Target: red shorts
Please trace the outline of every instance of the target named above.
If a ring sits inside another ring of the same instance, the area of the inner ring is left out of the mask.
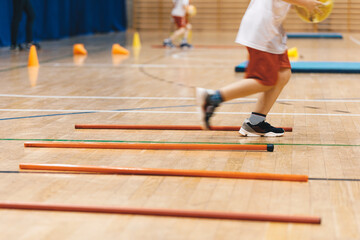
[[[186,17],[172,16],[176,25],[178,29],[181,28],[185,28],[187,23]]]
[[[247,47],[249,54],[249,61],[248,65],[246,69],[246,73],[245,78],[253,78],[257,80],[262,84],[268,86],[272,86],[276,85],[278,77],[278,73],[280,69],[285,68],[291,68],[290,62],[288,57],[287,50],[282,54],[274,54],[262,51]]]

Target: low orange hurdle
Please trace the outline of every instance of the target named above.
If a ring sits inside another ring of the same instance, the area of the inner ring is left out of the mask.
[[[23,170],[31,170],[54,171],[77,172],[95,173],[104,174],[121,174],[144,175],[172,176],[195,177],[223,178],[245,179],[268,180],[289,181],[308,182],[308,176],[304,175],[277,174],[263,173],[234,172],[220,171],[187,170],[177,169],[165,169],[143,168],[133,168],[117,167],[95,166],[78,165],[58,164],[27,164],[23,163],[19,164],[19,168]]]
[[[273,152],[274,148],[274,144],[262,145],[251,145],[229,144],[188,144],[166,143],[116,143],[88,142],[51,142],[25,142],[23,146],[28,147],[51,148],[79,148],[102,149],[135,149],[158,150],[209,150],[232,151],[246,150],[257,151],[266,151]]]
[[[176,217],[199,218],[230,220],[266,221],[273,222],[319,224],[321,223],[321,218],[312,216],[292,216],[280,215],[260,214],[242,213],[220,212],[207,211],[185,210],[161,209],[139,208],[110,207],[102,206],[93,206],[71,205],[49,204],[40,203],[0,202],[0,208],[5,209],[30,210],[49,211],[78,212],[96,213],[125,214],[156,216]]]
[[[200,126],[194,125],[104,125],[84,124],[76,124],[74,129],[126,129],[147,130],[202,130],[204,129]],[[237,131],[242,127],[240,126],[212,126],[211,125],[210,130],[219,131]],[[287,132],[291,132],[294,130],[290,127],[281,127]]]

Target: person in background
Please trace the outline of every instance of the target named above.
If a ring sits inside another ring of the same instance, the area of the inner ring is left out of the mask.
[[[23,50],[24,48],[28,49],[32,46],[30,45],[35,45],[39,50],[40,46],[39,44],[33,42],[33,25],[35,18],[35,13],[31,4],[31,0],[13,0],[13,15],[11,25],[11,44],[10,49],[13,50],[20,49],[18,50]],[[23,12],[25,12],[27,16],[26,29],[26,42],[24,47],[22,44],[17,44],[17,39],[18,35],[20,20],[21,22]]]
[[[174,7],[171,14],[177,27],[177,30],[168,38],[163,41],[163,46],[172,48],[176,46],[173,43],[176,39],[182,36],[183,36],[182,43],[181,41],[180,47],[183,48],[188,47],[186,48],[191,48],[192,46],[187,41],[188,33],[191,28],[191,24],[189,24],[186,16],[187,14],[187,9],[189,5],[189,0],[173,0],[174,6]]]

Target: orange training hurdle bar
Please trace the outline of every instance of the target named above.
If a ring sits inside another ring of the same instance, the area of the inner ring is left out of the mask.
[[[22,203],[0,202],[0,208],[9,209],[55,211],[76,212],[99,213],[126,214],[141,215],[156,216],[177,217],[200,218],[214,219],[233,220],[263,221],[275,222],[296,223],[319,224],[321,223],[321,218],[310,216],[292,216],[280,215],[260,214],[242,213],[220,212],[207,211],[187,210],[160,209],[138,208],[111,207],[101,206],[64,205],[53,204],[33,203]]]
[[[126,129],[147,130],[203,130],[201,126],[191,125],[103,125],[83,124],[76,124],[74,129]],[[210,130],[221,131],[237,131],[242,127],[240,126],[212,126],[211,125]],[[294,130],[290,127],[281,127],[287,132],[291,132]]]
[[[175,176],[196,177],[223,178],[247,179],[268,180],[291,181],[308,182],[308,176],[304,175],[273,174],[267,173],[259,173],[237,172],[215,171],[191,170],[169,169],[138,168],[113,167],[99,166],[70,165],[67,164],[19,164],[19,169],[32,170],[56,171],[96,173],[103,174],[122,174],[145,175]]]
[[[106,142],[108,143],[96,142],[33,142],[25,142],[24,145],[26,147],[54,148],[80,148],[103,149],[136,149],[159,150],[213,150],[232,151],[245,150],[262,151],[266,151],[273,152],[274,148],[274,144],[262,145],[251,145],[229,144],[185,144],[163,143],[114,143]]]

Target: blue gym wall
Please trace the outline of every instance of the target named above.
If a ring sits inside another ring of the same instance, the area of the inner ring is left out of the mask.
[[[36,16],[33,28],[33,35],[35,41],[54,39],[58,39],[71,36],[95,33],[104,33],[114,31],[122,31],[126,30],[126,0],[31,0]],[[13,8],[12,4],[12,0],[0,0],[0,46],[6,46],[10,45],[10,28]],[[25,30],[26,16],[24,13],[19,29],[18,42],[21,43],[25,41]]]

